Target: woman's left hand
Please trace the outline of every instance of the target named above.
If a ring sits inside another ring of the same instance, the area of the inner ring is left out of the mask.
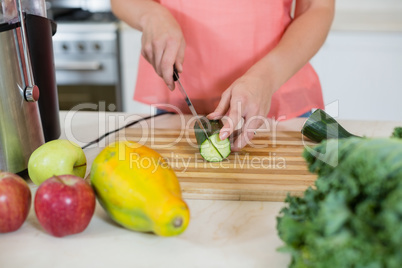
[[[242,118],[244,118],[243,133],[234,141],[232,149],[237,150],[242,148],[253,138],[255,129],[261,126],[265,120],[270,108],[272,95],[278,89],[310,60],[323,44],[328,33],[334,16],[335,5],[334,0],[296,0],[295,13],[294,18],[287,28],[278,44],[266,55],[256,63],[241,77],[234,82],[222,95],[221,101],[215,111],[207,116],[210,119],[217,119],[221,118],[228,112],[228,119],[220,132],[220,138],[224,139],[232,133]]]
[[[261,126],[266,118],[270,108],[271,100],[274,91],[268,80],[264,79],[260,76],[251,74],[248,72],[237,80],[228,88],[222,94],[221,99],[215,111],[207,116],[210,119],[219,119],[228,113],[227,121],[225,120],[224,125],[220,132],[219,138],[222,140],[230,136],[244,117],[244,123],[242,127],[242,132],[233,143],[232,148],[233,151],[237,151],[244,147],[255,136],[255,130]]]

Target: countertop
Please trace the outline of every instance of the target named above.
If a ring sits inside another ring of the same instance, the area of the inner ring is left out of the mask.
[[[276,232],[276,218],[284,203],[279,202],[187,200],[191,213],[191,219],[187,230],[179,236],[168,238],[131,231],[118,226],[110,220],[98,203],[96,207],[95,214],[86,230],[81,233],[61,238],[52,237],[43,230],[37,220],[32,206],[28,218],[21,228],[14,233],[0,234],[0,268],[18,268],[99,267],[176,267],[288,267],[290,255],[277,252],[277,248],[283,245]],[[119,113],[74,112],[60,112],[62,132],[61,138],[66,138],[83,145],[110,131],[142,116]],[[402,125],[402,122],[344,121],[339,121],[354,134],[374,137],[389,136],[395,126]],[[145,126],[154,126],[158,128],[179,128],[185,125],[189,117],[184,117],[182,121],[178,115],[163,115],[151,121],[144,121]],[[281,122],[273,122],[276,130],[299,131],[305,120],[300,118]],[[85,149],[89,165],[108,139],[114,138],[112,134],[98,144]],[[34,196],[37,187],[28,180]]]

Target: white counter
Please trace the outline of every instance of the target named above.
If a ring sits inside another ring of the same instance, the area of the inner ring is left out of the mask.
[[[126,230],[112,222],[98,203],[95,214],[86,230],[78,234],[61,238],[51,237],[39,225],[32,207],[27,220],[21,228],[14,233],[0,234],[0,268],[42,268],[119,267],[172,267],[176,268],[201,267],[287,267],[290,260],[290,256],[276,251],[283,244],[276,233],[276,217],[284,204],[272,202],[224,201],[195,200],[187,200],[191,213],[191,219],[187,230],[180,236],[168,238]],[[122,125],[138,117],[126,114],[83,112],[71,114],[61,113],[62,137],[82,143],[86,143],[118,125]],[[394,126],[402,124],[402,122],[370,122],[344,121],[344,126],[354,134],[372,136],[389,136]],[[174,128],[179,127],[177,117],[170,115],[164,115],[155,119],[155,127],[161,128],[166,127]],[[278,124],[277,130],[300,130],[304,119],[296,119]],[[96,146],[85,150],[89,165],[101,148]],[[37,187],[30,182],[33,195]]]

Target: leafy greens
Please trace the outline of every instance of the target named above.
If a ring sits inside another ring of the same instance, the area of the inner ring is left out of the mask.
[[[285,201],[289,205],[282,209],[277,219],[277,229],[280,237],[286,244],[279,250],[291,253],[292,259],[290,267],[295,268],[310,267],[325,268],[329,267],[378,268],[400,268],[402,264],[402,140],[393,138],[352,138],[326,140],[314,147],[314,151],[306,149],[303,154],[308,164],[310,171],[318,174],[314,189],[310,188],[306,190],[303,197],[288,196]]]

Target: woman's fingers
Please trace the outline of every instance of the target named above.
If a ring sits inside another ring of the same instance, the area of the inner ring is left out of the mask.
[[[148,41],[145,34],[143,34],[142,39],[142,45],[141,54],[148,62],[154,66],[153,61],[153,55],[154,51],[153,50],[152,43]]]
[[[221,117],[229,110],[228,116],[225,119],[224,125],[220,132],[219,138],[224,139],[228,137],[238,128],[242,128],[242,132],[233,143],[232,148],[234,151],[239,150],[251,142],[254,136],[255,130],[259,128],[265,121],[270,108],[271,98],[271,89],[267,87],[267,83],[262,79],[252,76],[243,76],[235,81],[222,95],[221,101],[215,111],[207,116],[211,119],[217,119]],[[239,126],[239,124],[244,118],[243,126]]]
[[[163,17],[155,16],[148,20],[147,26],[143,29],[142,40],[142,48],[141,53],[146,60],[152,65],[155,71],[164,81],[170,89],[174,89],[173,72],[173,65],[175,65],[179,72],[182,72],[182,64],[184,59],[185,41],[180,27],[171,14],[165,12]]]
[[[231,93],[230,89],[228,90],[226,90],[222,95],[219,103],[215,111],[207,115],[207,118],[211,120],[216,120],[222,118],[227,112],[230,106],[231,97]]]
[[[257,129],[263,125],[265,118],[264,117],[257,114],[253,114],[253,115],[246,116],[245,121],[242,132],[234,142],[231,148],[234,151],[238,151],[251,142],[251,141],[254,137]]]
[[[221,140],[225,139],[230,136],[239,124],[241,121],[243,117],[244,108],[245,103],[242,102],[236,98],[231,97],[230,102],[230,108],[229,113],[220,132],[219,137]]]
[[[183,38],[180,44],[179,50],[178,50],[175,63],[176,68],[179,73],[182,73],[183,71],[183,66],[185,51],[186,43],[184,39],[185,38]]]
[[[158,67],[161,71],[161,75],[160,75],[163,79],[168,87],[172,90],[174,89],[173,70],[173,66],[175,63],[180,46],[180,44],[175,41],[171,41],[166,43],[165,49],[163,53],[163,55]]]

